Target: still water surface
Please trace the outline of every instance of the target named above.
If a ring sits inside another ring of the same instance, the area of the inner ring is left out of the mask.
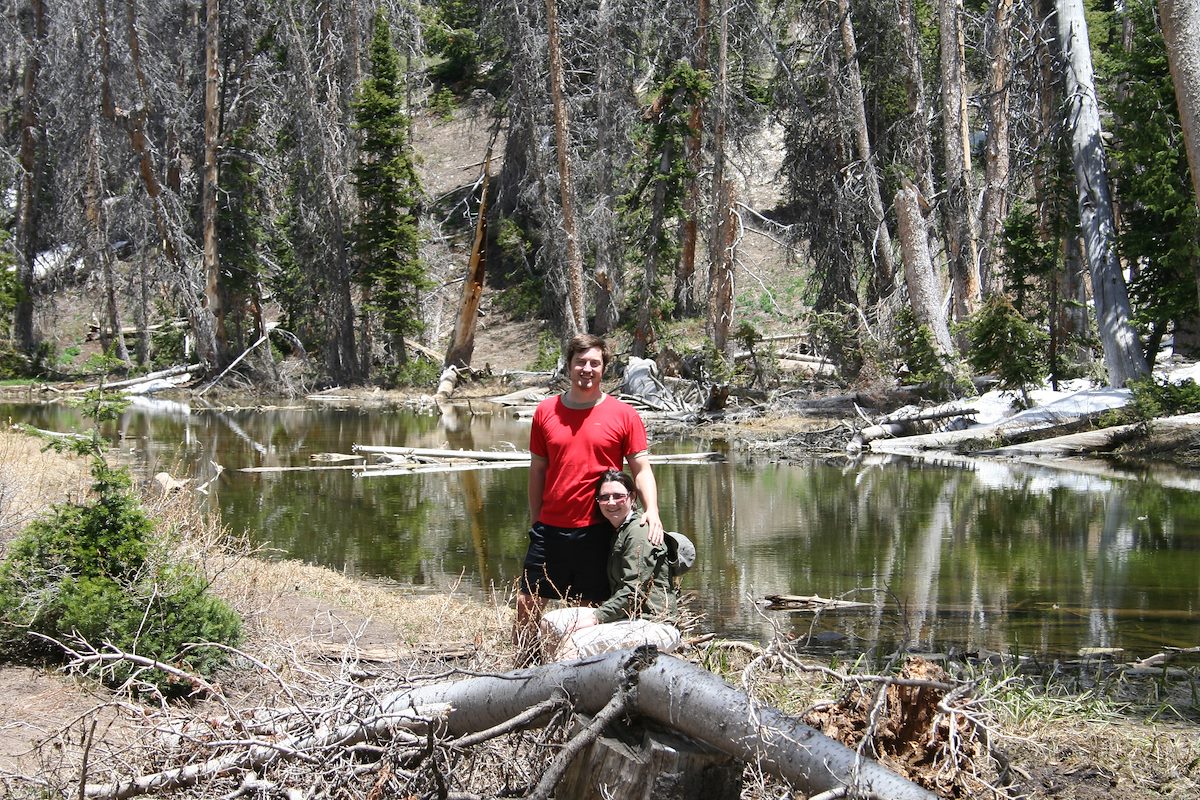
[[[941,466],[917,461],[853,466],[748,464],[733,457],[727,463],[655,467],[664,523],[692,535],[700,553],[696,567],[682,579],[707,627],[726,635],[761,640],[777,629],[796,637],[812,633],[837,648],[892,648],[903,642],[920,651],[987,650],[1046,656],[1073,655],[1085,647],[1124,647],[1128,656],[1146,656],[1166,646],[1200,645],[1200,493],[1156,480],[984,461]],[[288,557],[423,589],[507,596],[524,556],[528,523],[524,468],[356,478],[350,470],[244,473],[240,467],[311,466],[315,453],[350,453],[353,443],[482,449],[527,447],[529,422],[498,414],[461,415],[453,419],[407,411],[321,408],[221,411],[157,402],[132,408],[106,431],[142,478],[163,470],[202,484],[224,465],[207,498],[228,526]],[[843,596],[868,603],[863,610],[822,614],[763,610],[758,601],[768,594]],[[0,417],[59,431],[87,429],[90,424],[73,409],[59,405],[0,405]],[[692,451],[712,446],[682,439],[654,442],[654,453]]]

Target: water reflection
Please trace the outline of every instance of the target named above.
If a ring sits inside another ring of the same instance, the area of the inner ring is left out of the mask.
[[[823,634],[852,647],[990,650],[1073,655],[1080,647],[1122,647],[1134,655],[1196,644],[1200,583],[1200,497],[1189,476],[1160,480],[996,462],[930,463],[886,459],[851,467],[727,464],[656,467],[665,522],[694,536],[701,558],[683,582],[711,627],[725,634],[764,639],[776,628],[789,635]],[[527,517],[524,468],[355,479],[349,469],[242,473],[239,467],[337,466],[310,460],[318,453],[350,453],[352,443],[481,449],[526,446],[529,422],[462,409],[450,415],[353,409],[297,408],[227,411],[175,405],[133,407],[106,432],[142,478],[161,471],[211,484],[207,500],[229,525],[276,552],[358,575],[377,576],[420,587],[506,596],[525,552]],[[821,615],[760,611],[756,601],[771,593],[848,597],[869,603],[864,611]],[[61,406],[6,406],[3,415],[54,430],[81,430],[88,425],[77,411]],[[698,449],[695,442],[656,442],[656,452]]]

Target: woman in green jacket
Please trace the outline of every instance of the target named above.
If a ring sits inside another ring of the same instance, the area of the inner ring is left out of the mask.
[[[604,473],[597,485],[595,499],[601,513],[615,529],[607,567],[611,596],[598,607],[560,608],[543,615],[542,626],[548,659],[566,660],[646,644],[655,644],[663,653],[674,650],[682,639],[675,625],[678,611],[679,594],[674,575],[691,567],[695,552],[690,540],[668,531],[665,544],[650,544],[648,531],[635,507],[634,481],[624,472],[611,470]]]

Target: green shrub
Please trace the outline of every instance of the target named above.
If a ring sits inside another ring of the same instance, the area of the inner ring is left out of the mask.
[[[1133,413],[1138,419],[1148,420],[1160,417],[1200,412],[1200,388],[1191,377],[1176,384],[1166,380],[1156,382],[1151,375],[1147,377],[1129,381],[1127,385],[1133,396]]]
[[[404,387],[430,387],[436,385],[441,372],[440,366],[427,358],[410,356],[406,362],[394,365],[385,371],[384,383],[390,388]]]
[[[153,524],[131,492],[127,472],[111,468],[98,456],[92,464],[94,499],[86,503],[65,503],[54,506],[49,516],[33,523],[12,543],[0,570],[0,656],[15,660],[60,656],[58,649],[34,633],[60,641],[82,638],[98,649],[105,642],[121,650],[207,675],[225,662],[225,651],[214,647],[185,648],[186,643],[238,644],[241,637],[240,617],[222,601],[208,594],[206,580],[191,564],[171,562],[166,543],[155,535]],[[119,662],[100,673],[106,680],[121,681],[132,675],[133,667]],[[142,677],[168,693],[177,690],[165,673],[154,671]]]
[[[993,296],[963,324],[970,346],[967,358],[972,368],[978,372],[994,374],[999,378],[999,388],[1019,391],[1028,405],[1028,388],[1042,384],[1048,374],[1047,345],[1049,338],[1047,333],[1024,319],[1008,300],[1001,296]]]
[[[557,337],[550,330],[544,330],[539,334],[537,354],[528,368],[532,371],[552,371],[556,369],[562,356],[562,347]]]

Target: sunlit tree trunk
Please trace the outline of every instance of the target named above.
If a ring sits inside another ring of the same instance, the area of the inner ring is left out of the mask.
[[[928,247],[928,233],[920,205],[919,192],[907,178],[895,197],[895,205],[905,279],[914,316],[918,323],[929,328],[933,335],[939,354],[950,360],[955,358],[955,351],[941,306],[941,291],[934,270]]]
[[[840,35],[847,76],[847,88],[843,99],[849,118],[866,192],[866,199],[873,228],[870,232],[870,240],[864,243],[873,258],[874,274],[871,283],[873,296],[878,299],[889,292],[894,282],[895,269],[890,234],[886,222],[878,171],[869,136],[861,74],[858,62],[858,52],[850,9],[849,0],[838,0],[837,7]]]
[[[570,125],[564,92],[563,65],[559,38],[556,0],[546,0],[549,59],[549,77],[553,111],[559,178],[559,190],[566,255],[565,263],[568,309],[565,332],[568,337],[587,330],[582,277],[583,270],[574,213],[569,131]]]
[[[1102,142],[1098,102],[1095,90],[1087,27],[1082,0],[1055,0],[1060,44],[1067,63],[1065,73],[1068,98],[1067,109],[1069,125],[1072,131],[1072,151],[1080,221],[1091,278],[1098,327],[1110,385],[1122,388],[1128,380],[1147,374],[1149,370],[1130,318],[1130,307],[1124,278],[1114,245],[1115,234],[1110,190]]]
[[[980,217],[980,253],[979,262],[982,293],[987,297],[1002,290],[1002,255],[1000,243],[1003,224],[1009,209],[1008,189],[1010,165],[1009,146],[1009,84],[1012,78],[1011,59],[1012,0],[994,0],[992,33],[987,101],[987,136],[985,156],[985,180]]]
[[[1200,206],[1200,0],[1159,0],[1160,19],[1172,76],[1195,198]],[[1196,260],[1198,269],[1195,273],[1198,294],[1200,298],[1200,260]]]
[[[980,293],[978,246],[978,224],[975,216],[967,98],[961,0],[940,0],[939,15],[944,163],[946,189],[944,218],[953,291],[955,315],[963,320],[979,306]]]

